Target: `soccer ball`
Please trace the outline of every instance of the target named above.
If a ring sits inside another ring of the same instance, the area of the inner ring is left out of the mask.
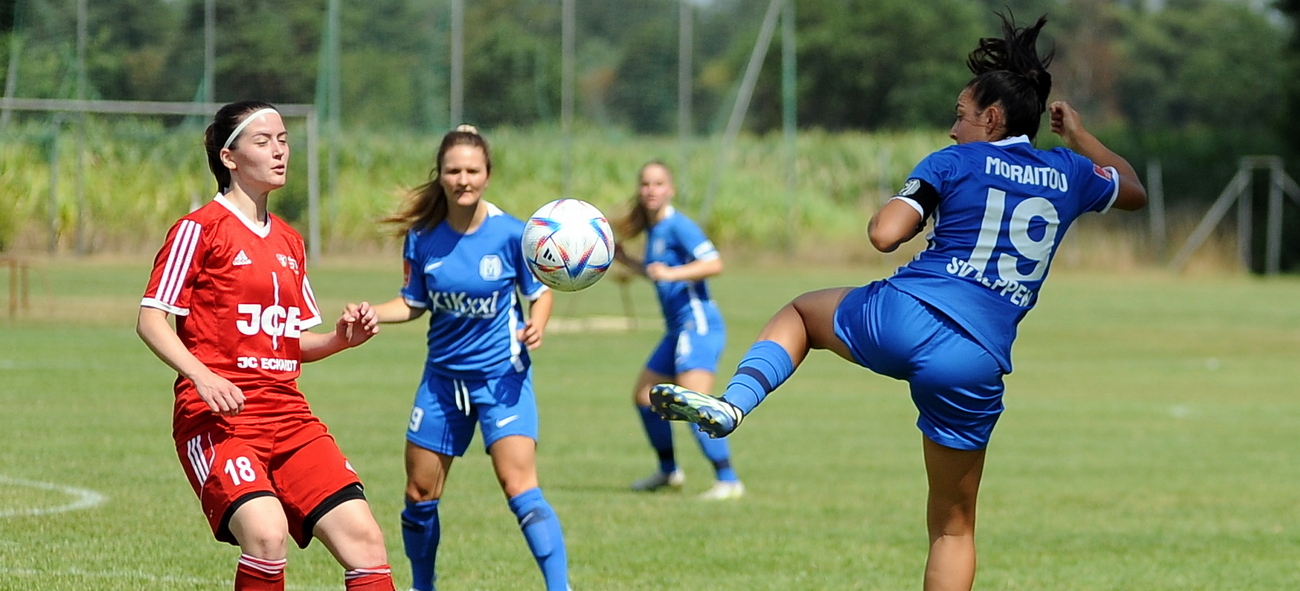
[[[544,205],[535,212],[527,222],[522,237],[522,247],[524,258],[529,268],[541,282],[556,290],[568,292],[579,291],[592,285],[602,277],[614,261],[614,235],[604,215],[593,205],[579,199],[559,199]]]

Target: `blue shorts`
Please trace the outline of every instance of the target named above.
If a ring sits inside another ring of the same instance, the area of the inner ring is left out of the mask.
[[[407,432],[407,440],[418,446],[444,455],[463,456],[473,438],[476,421],[483,434],[485,450],[505,436],[519,435],[538,440],[538,416],[530,371],[483,380],[460,380],[427,372],[416,393]]]
[[[834,321],[836,334],[850,349],[859,364],[877,373],[909,382],[913,400],[919,412],[917,426],[931,441],[950,448],[972,450],[985,448],[1003,408],[1004,374],[996,360],[963,329],[944,314],[881,280],[851,291],[838,306]]]
[[[648,359],[645,366],[648,370],[663,375],[673,377],[691,370],[704,370],[715,374],[725,345],[725,330],[719,322],[702,334],[691,326],[675,331],[668,331]]]

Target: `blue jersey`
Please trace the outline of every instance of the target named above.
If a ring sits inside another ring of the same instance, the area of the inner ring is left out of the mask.
[[[516,337],[525,320],[517,292],[533,301],[547,288],[534,277],[524,263],[521,246],[524,223],[488,203],[489,213],[479,228],[471,234],[459,234],[444,221],[431,230],[409,231],[403,248],[408,277],[400,293],[408,305],[429,311],[427,372],[458,379],[483,379],[527,371],[530,363],[526,348]]]
[[[672,267],[680,266],[698,260],[718,259],[719,255],[714,245],[704,234],[698,225],[669,206],[664,218],[648,228],[644,264],[659,262]],[[696,281],[655,281],[658,298],[668,330],[675,331],[692,324],[696,331],[708,331],[708,323],[722,321],[704,280]]]
[[[1006,372],[1011,372],[1010,351],[1019,322],[1035,304],[1052,259],[1068,227],[1084,212],[1106,212],[1119,194],[1119,175],[1113,168],[1102,168],[1068,149],[1038,150],[1023,136],[990,143],[980,142],[954,145],[934,153],[919,163],[909,177],[909,188],[922,180],[934,187],[940,195],[926,249],[889,279],[890,284],[940,310],[953,319],[991,353]]]

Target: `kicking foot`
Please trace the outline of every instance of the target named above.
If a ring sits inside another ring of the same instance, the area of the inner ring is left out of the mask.
[[[720,398],[700,393],[672,384],[659,384],[651,388],[650,394],[651,408],[661,417],[667,420],[685,421],[697,424],[700,428],[712,438],[722,438],[733,432],[743,419],[743,413],[735,406]]]

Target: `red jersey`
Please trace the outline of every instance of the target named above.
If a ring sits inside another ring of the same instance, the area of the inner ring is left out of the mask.
[[[141,306],[161,309],[176,316],[176,332],[188,350],[207,367],[240,388],[247,398],[242,413],[226,419],[233,423],[265,423],[294,414],[311,412],[296,385],[301,359],[299,337],[302,331],[323,322],[305,272],[304,244],[300,235],[281,219],[269,214],[266,225],[258,227],[219,194],[213,201],[179,220],[171,229],[157,257]],[[179,377],[175,384],[176,401],[173,426],[178,435],[190,425],[216,417],[187,378]]]

